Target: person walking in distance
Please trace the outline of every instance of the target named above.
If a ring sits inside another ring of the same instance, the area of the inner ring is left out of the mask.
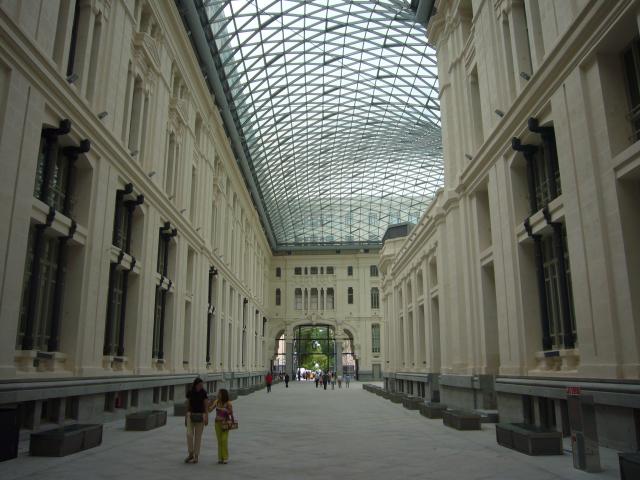
[[[220,389],[216,399],[209,408],[211,410],[215,409],[216,413],[215,422],[215,432],[218,444],[218,464],[227,464],[229,456],[228,451],[228,440],[229,430],[224,427],[223,423],[227,422],[229,419],[233,419],[233,408],[231,403],[229,400],[229,392],[225,389]]]
[[[335,390],[336,380],[336,373],[334,372],[332,372],[330,377],[331,385],[331,389],[334,390]]]
[[[269,371],[265,377],[265,380],[267,388],[267,393],[271,392],[271,388],[273,380],[273,376],[272,375]]]
[[[349,388],[350,382],[350,378],[351,380],[350,374],[346,374],[344,377],[345,381],[345,387],[348,388]]]
[[[284,379],[286,388],[288,388],[290,377],[288,373],[286,373]]]
[[[327,390],[327,385],[329,381],[329,377],[328,373],[325,372],[322,376],[322,381],[324,390]]]
[[[342,375],[338,375],[337,379],[338,385],[338,386],[341,390],[342,385],[342,381],[343,379]]]
[[[202,379],[198,377],[193,381],[191,388],[187,394],[187,412],[185,418],[185,425],[187,429],[187,437],[188,455],[184,463],[198,463],[198,459],[200,451],[201,441],[204,426],[208,424],[208,397]]]
[[[315,385],[316,389],[318,388],[320,379],[320,376],[316,373],[314,377]]]

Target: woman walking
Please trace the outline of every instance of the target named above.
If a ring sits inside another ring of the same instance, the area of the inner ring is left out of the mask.
[[[218,464],[226,464],[228,461],[228,436],[229,432],[225,425],[228,420],[233,419],[233,410],[231,402],[229,400],[229,392],[225,389],[219,389],[216,399],[211,406],[210,410],[216,409],[215,426],[215,430],[218,446]]]
[[[187,437],[188,455],[184,462],[188,463],[198,463],[198,459],[200,451],[201,441],[204,426],[208,424],[208,399],[206,390],[204,388],[203,380],[198,377],[194,381],[190,390],[187,394],[187,413],[185,419],[185,423],[187,430]]]

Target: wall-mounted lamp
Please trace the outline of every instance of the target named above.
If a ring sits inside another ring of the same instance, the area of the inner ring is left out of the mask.
[[[66,77],[66,79],[69,84],[73,84],[74,82],[78,80],[79,77],[77,73],[72,73],[72,74]]]
[[[499,116],[502,117],[504,116],[504,112],[498,109],[497,108],[494,112]]]
[[[102,111],[97,114],[97,118],[101,120],[105,118],[108,114],[108,112],[106,111]]]
[[[525,79],[523,80],[529,81],[531,77],[530,76],[530,75],[525,72],[520,72],[519,74],[521,78]]]
[[[152,171],[147,174],[149,178],[153,177],[156,173],[156,171]]]
[[[473,161],[473,157],[470,154],[466,153],[464,154],[467,159],[471,161],[472,159]]]
[[[130,156],[135,157],[137,154],[138,156],[139,150],[134,150],[130,152]]]

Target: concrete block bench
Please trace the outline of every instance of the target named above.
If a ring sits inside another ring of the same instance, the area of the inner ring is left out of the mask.
[[[428,402],[420,405],[420,414],[428,418],[433,419],[442,419],[443,413],[447,409],[446,405],[441,403]]]
[[[556,431],[535,426],[518,423],[500,423],[496,425],[496,435],[497,443],[505,447],[530,455],[563,455],[562,433]]]
[[[404,397],[402,400],[402,404],[404,408],[411,410],[419,410],[422,404],[423,405],[425,400],[421,397]]]
[[[181,402],[176,402],[174,405],[174,416],[180,416],[184,417],[186,415],[187,411],[187,404],[186,400]]]
[[[101,444],[102,440],[103,426],[100,424],[75,424],[31,434],[29,452],[33,456],[41,456],[60,457],[65,456],[95,447]]]
[[[469,412],[458,410],[446,410],[442,413],[443,423],[444,425],[458,430],[481,430],[480,416],[476,414]]]
[[[391,402],[399,404],[403,402],[402,401],[404,397],[402,394],[394,393],[389,393],[388,399],[392,401]]]
[[[238,397],[239,396],[246,396],[253,392],[251,392],[250,388],[241,388],[237,390]]]
[[[479,409],[477,410],[473,410],[473,413],[478,414],[480,418],[481,423],[499,423],[499,415],[497,410],[483,410]]]
[[[154,410],[152,411],[143,411],[130,414],[126,416],[125,430],[130,431],[148,431],[166,425],[167,417],[167,412],[164,410]]]
[[[632,453],[619,453],[620,476],[621,480],[632,480],[640,478],[640,453],[634,452]]]

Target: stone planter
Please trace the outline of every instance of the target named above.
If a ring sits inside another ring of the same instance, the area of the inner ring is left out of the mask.
[[[402,403],[403,397],[404,399],[403,395],[396,393],[390,393],[388,399],[391,400],[392,403],[396,403],[398,404]]]
[[[441,419],[444,411],[446,411],[446,405],[441,403],[427,402],[420,406],[420,414],[428,418],[435,419]]]
[[[158,410],[154,411],[145,411],[133,413],[126,416],[125,430],[130,431],[147,431],[166,425],[167,412],[163,410]]]
[[[621,480],[632,480],[640,478],[640,453],[634,452],[636,453],[619,453],[620,476]]]
[[[419,410],[422,404],[423,406],[424,404],[424,399],[420,397],[404,397],[402,400],[402,404],[406,409],[413,410]]]
[[[99,424],[74,424],[42,432],[31,434],[29,451],[31,456],[53,456],[58,457],[65,456],[98,446],[102,441],[103,426]]]
[[[480,430],[481,428],[480,416],[472,413],[458,410],[445,410],[442,416],[444,425],[459,430]]]
[[[186,415],[187,411],[187,403],[188,402],[184,401],[182,402],[178,402],[174,404],[174,416],[180,416],[184,417]]]
[[[505,447],[510,448],[528,455],[563,455],[562,434],[556,431],[519,423],[503,423],[496,425],[496,435],[497,443]]]

